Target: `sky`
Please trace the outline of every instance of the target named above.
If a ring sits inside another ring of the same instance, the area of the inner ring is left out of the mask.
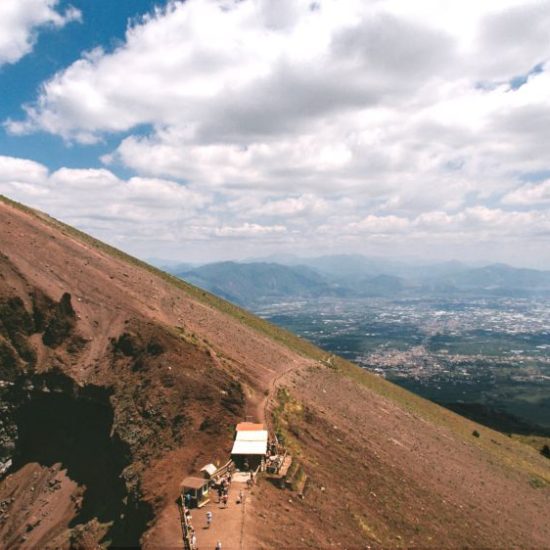
[[[440,0],[220,0],[154,1],[148,0],[0,0],[0,193],[43,211],[139,257],[202,262],[290,253],[304,256],[348,253],[378,256],[507,263],[550,270],[550,1],[482,0],[471,2]]]

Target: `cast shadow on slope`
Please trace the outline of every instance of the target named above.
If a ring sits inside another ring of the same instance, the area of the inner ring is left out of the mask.
[[[103,540],[115,546],[137,546],[152,516],[152,510],[134,495],[129,494],[123,476],[123,470],[132,462],[128,447],[112,433],[113,411],[109,401],[110,390],[93,386],[77,389],[71,379],[58,374],[53,381],[51,377],[37,376],[16,385],[10,394],[17,433],[13,471],[33,462],[49,467],[60,462],[67,471],[67,476],[77,483],[82,490],[82,500],[80,508],[68,527],[86,524],[95,517],[102,524],[112,524]]]

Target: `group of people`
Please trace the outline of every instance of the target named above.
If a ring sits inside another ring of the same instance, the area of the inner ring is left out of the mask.
[[[217,487],[218,499],[218,503],[223,504],[224,507],[227,507],[229,491],[231,484],[232,477],[232,473],[230,470],[218,483]]]
[[[190,507],[191,503],[190,495],[186,494],[182,500],[185,528],[190,546],[191,550],[198,550],[197,539],[194,528],[191,522],[192,518]],[[224,476],[217,480],[217,483],[213,483],[213,489],[217,492],[218,498],[218,504],[225,508],[227,507],[232,479],[232,471],[230,468]],[[247,460],[245,459],[244,470],[249,472],[249,477],[246,482],[249,489],[254,483],[254,473],[250,467]],[[208,529],[212,526],[213,516],[212,511],[208,510],[206,513],[206,528]],[[239,505],[244,502],[244,495],[241,489],[236,501]],[[221,542],[218,539],[215,549],[222,550]]]

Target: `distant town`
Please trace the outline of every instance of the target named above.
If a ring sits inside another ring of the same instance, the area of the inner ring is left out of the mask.
[[[328,350],[341,355],[367,369],[435,401],[442,403],[472,403],[490,406],[538,426],[550,429],[550,301],[542,299],[499,298],[437,299],[428,297],[424,299],[393,300],[372,298],[360,300],[328,299],[278,303],[264,305],[255,311],[261,316],[295,332]]]

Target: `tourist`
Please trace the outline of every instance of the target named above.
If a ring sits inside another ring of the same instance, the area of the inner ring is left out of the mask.
[[[225,508],[227,507],[228,499],[228,495],[226,492],[223,496],[223,504]]]
[[[222,550],[222,545],[220,541],[218,540],[216,544],[215,550]]]
[[[191,535],[191,539],[190,541],[192,550],[197,550],[197,539],[195,534],[194,533]]]
[[[207,529],[208,528],[210,528],[212,522],[213,516],[213,515],[211,511],[208,511],[206,514]]]

